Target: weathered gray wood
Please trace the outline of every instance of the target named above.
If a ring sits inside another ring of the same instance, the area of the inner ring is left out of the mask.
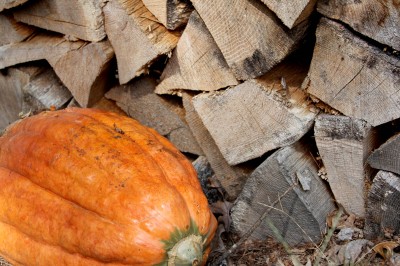
[[[192,2],[195,8],[211,33],[215,41],[221,50],[228,64],[232,69],[237,79],[244,80],[260,76],[265,73],[278,63],[284,59],[289,53],[295,49],[304,35],[308,24],[305,21],[289,31],[264,4],[256,0],[226,0],[222,1],[206,0],[193,0]]]
[[[143,77],[128,84],[112,88],[106,95],[107,98],[114,100],[121,109],[125,111],[128,115],[142,123],[142,124],[155,129],[157,131],[162,135],[166,136],[175,146],[182,151],[200,155],[203,153],[200,147],[197,143],[185,121],[166,104],[161,97],[155,94],[154,91],[156,85],[156,81],[148,77]]]
[[[284,1],[278,0],[262,0],[263,3],[277,15],[280,19],[288,28],[292,28],[308,18],[314,9],[315,5],[317,1],[315,0],[299,0],[295,1],[289,0]]]
[[[39,72],[40,74],[41,69],[37,67],[23,67],[15,68],[11,67],[7,69],[0,72],[0,96],[0,132],[13,122],[19,119],[19,115],[22,111],[23,99],[23,89]]]
[[[53,31],[62,33],[71,37],[94,42],[102,40],[105,36],[104,23],[104,19],[102,9],[106,1],[104,0],[71,0],[67,1],[61,0],[42,0],[40,1],[31,1],[22,8],[14,12],[14,17],[19,21],[42,28]]]
[[[375,40],[392,47],[397,50],[400,50],[400,2],[391,0],[374,0],[352,1],[330,0],[323,0],[318,1],[317,10],[324,15],[333,19],[340,20],[351,26],[354,30]]]
[[[20,5],[28,1],[29,0],[2,0],[0,3],[0,12],[4,10],[4,9],[8,9],[19,6]]]
[[[95,43],[89,43],[81,41],[72,42],[68,41],[61,37],[44,34],[38,34],[33,37],[23,42],[0,46],[0,69],[17,64],[44,59],[48,61],[58,76],[82,107],[87,107],[100,99],[104,94],[107,88],[107,80],[110,76],[108,69],[114,53],[108,40]]]
[[[339,111],[348,116],[365,120],[375,126],[391,121],[400,117],[400,94],[399,90],[400,82],[400,67],[398,58],[388,55],[359,38],[340,24],[323,18],[320,22],[316,34],[317,38],[309,74],[310,83],[307,91]]]
[[[193,9],[192,5],[191,5],[189,0],[143,0],[144,5],[148,8],[151,13],[157,18],[159,22],[163,24],[166,28],[170,30],[174,30],[185,25],[186,24]]]
[[[311,111],[307,97],[300,88],[302,80],[306,74],[301,65],[294,65],[290,62],[285,62],[259,79],[247,81],[233,88],[220,92],[198,95],[193,100],[194,107],[228,163],[233,165],[256,158],[271,150],[292,144],[301,138],[312,126],[316,113]],[[285,81],[284,87],[281,83],[282,76]]]
[[[375,146],[376,140],[375,130],[366,122],[361,120],[339,115],[328,115],[324,114],[318,116],[316,120],[314,129],[315,139],[319,152],[325,167],[329,184],[337,202],[341,204],[348,213],[352,213],[360,217],[365,217],[366,209],[366,198],[369,181],[371,178],[372,172],[366,163],[367,157]]]
[[[23,88],[23,104],[22,109],[23,113],[29,113],[27,112],[37,113],[44,110],[48,110],[51,108],[59,109],[66,106],[72,97],[70,92],[61,82],[57,76],[51,68],[49,68],[40,73],[25,86]]]
[[[33,34],[35,30],[34,28],[29,26],[22,23],[17,22],[12,16],[12,15],[4,13],[0,13],[0,46],[8,44],[13,43],[19,42],[27,38]]]
[[[133,78],[140,75],[145,72],[154,60],[160,55],[169,53],[177,44],[179,37],[179,33],[175,32],[170,32],[162,25],[156,19],[143,4],[142,0],[110,0],[104,8],[105,22],[105,28],[109,39],[116,53],[118,69],[118,75],[120,84],[124,84],[128,82]]]
[[[231,166],[227,163],[210,134],[205,127],[194,108],[191,95],[184,93],[183,96],[183,103],[186,113],[186,120],[192,132],[203,151],[216,175],[216,178],[220,184],[222,189],[226,192],[225,199],[229,201],[235,200],[242,188],[250,172],[249,170],[239,166]]]
[[[231,211],[233,229],[240,235],[244,235],[263,213],[270,207],[276,208],[270,210],[267,217],[278,230],[288,244],[293,246],[312,241],[317,244],[323,237],[327,215],[336,208],[327,187],[319,177],[317,173],[318,169],[312,156],[306,145],[299,143],[279,149],[269,157],[251,174]],[[254,232],[249,238],[263,240],[270,236],[275,236],[265,220]],[[277,205],[271,205],[278,200]],[[287,192],[292,187],[294,188]]]
[[[364,231],[367,238],[370,239],[374,239],[379,237],[383,237],[385,233],[397,235],[400,233],[400,223],[399,219],[400,215],[400,177],[397,175],[389,172],[379,171],[375,177],[371,188],[368,195],[367,212]]]
[[[51,57],[47,58],[48,62],[52,65],[56,73],[61,80],[71,92],[74,97],[82,107],[89,107],[101,99],[105,93],[109,88],[110,72],[111,62],[114,57],[114,52],[109,41],[105,40],[100,42],[90,43],[77,50],[71,50],[60,57]]]
[[[400,175],[400,133],[398,133],[392,137],[383,144],[377,149],[369,156],[367,161],[369,165],[373,168],[388,171],[393,172]]]
[[[192,90],[211,91],[238,84],[238,82],[226,62],[222,54],[210,33],[196,11],[193,11],[188,23],[178,43],[176,48],[173,52],[172,57],[169,61],[162,74],[160,83],[156,89],[156,93],[162,94],[167,93],[173,93],[181,89]]]

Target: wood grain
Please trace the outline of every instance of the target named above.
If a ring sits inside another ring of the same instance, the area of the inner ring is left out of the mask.
[[[173,93],[181,89],[188,90],[213,91],[239,83],[230,69],[217,45],[200,17],[195,10],[191,16],[187,25],[171,57],[162,74],[160,84],[157,86],[156,93],[162,94],[167,93]]]
[[[316,32],[317,39],[309,74],[310,83],[307,91],[347,116],[365,120],[375,126],[391,121],[400,117],[400,95],[399,91],[400,81],[400,68],[397,57],[386,54],[382,51],[361,39],[339,23],[322,18]]]

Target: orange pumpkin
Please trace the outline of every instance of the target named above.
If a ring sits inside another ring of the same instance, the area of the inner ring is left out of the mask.
[[[135,120],[109,112],[90,109],[69,108],[61,111],[45,112],[18,122],[8,128],[0,140],[0,256],[18,265],[204,265],[210,250],[210,242],[216,230],[216,221],[208,206],[207,200],[202,192],[196,173],[190,162],[169,142],[153,130],[142,126]]]

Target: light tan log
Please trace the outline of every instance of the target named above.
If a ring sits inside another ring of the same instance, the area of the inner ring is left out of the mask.
[[[100,42],[87,44],[78,50],[71,50],[59,58],[55,57],[51,57],[47,59],[61,80],[71,92],[74,97],[82,107],[89,107],[101,99],[101,98],[109,88],[110,72],[110,66],[111,62],[114,57],[114,52],[109,41],[105,40]]]
[[[225,199],[229,201],[234,201],[239,194],[244,184],[252,169],[250,170],[240,166],[231,166],[227,163],[210,134],[205,127],[194,108],[191,95],[184,93],[183,96],[183,103],[186,113],[186,120],[197,141],[201,147],[206,157],[215,173],[217,179],[220,184],[222,189],[226,192]]]
[[[160,55],[169,53],[177,44],[179,37],[179,33],[175,32],[170,32],[162,25],[156,19],[143,4],[141,0],[110,0],[104,8],[105,20],[105,26],[108,37],[116,53],[118,68],[118,75],[120,84],[124,84],[128,82],[133,78],[140,75],[145,72],[154,60]]]
[[[210,33],[196,11],[193,11],[188,23],[177,45],[176,49],[172,52],[172,57],[169,61],[162,74],[160,83],[156,89],[156,93],[162,94],[167,93],[174,93],[181,89],[189,90],[212,91],[233,85],[237,85],[238,82],[226,62],[222,54]]]
[[[394,56],[390,56],[375,47],[370,45],[352,33],[339,23],[322,18],[316,32],[317,39],[309,74],[309,85],[308,92],[348,116],[365,120],[375,126],[391,121],[400,117],[400,94],[399,90],[400,82],[400,67],[398,59]]]
[[[314,128],[315,140],[321,157],[325,167],[329,184],[337,202],[341,204],[348,213],[352,213],[359,217],[364,218],[366,213],[366,198],[371,178],[372,172],[366,163],[368,156],[376,144],[376,137],[375,132],[369,124],[361,120],[339,115],[328,115],[324,114],[317,117]]]
[[[104,20],[102,9],[105,3],[105,0],[87,0],[83,1],[79,0],[71,0],[67,1],[61,0],[43,0],[39,1],[31,1],[22,8],[14,12],[14,17],[19,21],[42,28],[64,34],[73,38],[78,38],[84,40],[96,42],[101,40],[105,37]]]
[[[4,13],[0,13],[0,46],[8,44],[13,43],[19,42],[24,40],[33,34],[35,30],[34,28],[29,26],[22,23],[17,22],[12,16],[12,15]]]
[[[68,41],[61,37],[53,36],[43,34],[39,34],[24,42],[6,45],[0,47],[0,69],[17,64],[44,59],[48,61],[58,76],[61,80],[71,92],[82,107],[87,107],[100,99],[104,94],[107,88],[107,80],[109,77],[108,68],[114,53],[109,42],[105,41],[89,44],[82,41],[72,42]]]
[[[40,68],[36,67],[23,67],[15,68],[11,67],[5,70],[0,71],[0,113],[0,132],[6,127],[13,122],[19,119],[19,115],[22,111],[23,99],[23,88],[40,72]]]
[[[157,18],[159,22],[163,24],[166,28],[170,30],[174,30],[185,25],[189,18],[191,11],[194,9],[188,0],[143,0],[144,5],[148,8],[151,13]]]
[[[285,58],[291,52],[295,49],[304,35],[307,27],[307,22],[304,22],[289,31],[265,5],[257,0],[225,0],[221,1],[207,0],[193,0],[192,2],[195,8],[211,33],[215,41],[221,50],[228,64],[232,69],[237,79],[241,80],[245,80],[263,75],[274,66]]]
[[[45,69],[33,79],[25,86],[23,88],[23,99],[22,112],[35,114],[42,111],[52,109],[52,108],[59,109],[65,107],[72,98],[70,91],[63,85],[51,67]]]
[[[269,157],[251,174],[231,211],[233,230],[243,236],[265,211],[271,207],[276,209],[270,209],[266,216],[268,220],[264,220],[249,238],[251,239],[264,240],[268,237],[274,236],[271,229],[268,225],[269,221],[274,225],[288,244],[293,246],[303,243],[313,242],[318,243],[323,237],[327,215],[336,208],[327,187],[317,175],[318,170],[310,151],[306,145],[301,143],[296,144],[282,148],[275,152]]]
[[[382,238],[385,236],[398,235],[400,232],[400,225],[399,221],[400,213],[400,176],[386,171],[379,171],[375,177],[371,188],[368,195],[368,200],[367,215],[365,221],[365,227],[364,231],[367,239],[372,239]]]
[[[147,126],[153,128],[161,134],[167,137],[181,151],[199,155],[203,153],[200,147],[197,143],[183,117],[181,117],[158,95],[154,93],[156,82],[154,79],[147,77],[142,77],[128,84],[112,88],[106,95],[106,97],[115,101],[119,107],[127,113],[131,117],[137,120]]]
[[[28,1],[29,0],[2,0],[0,3],[0,12],[4,10],[4,9],[8,9],[19,6],[20,5]]]
[[[306,74],[306,70],[300,65],[285,62],[259,79],[250,80],[226,91],[198,95],[192,100],[196,111],[213,138],[227,162],[232,165],[244,162],[258,157],[271,150],[292,144],[301,138],[312,126],[316,114],[312,111],[306,96],[300,88],[302,79]]]
[[[356,31],[381,43],[390,46],[399,51],[400,51],[400,2],[396,0],[374,0],[352,1],[329,0],[318,1],[317,10],[324,15],[333,19],[340,20],[349,25]]]
[[[388,140],[373,152],[368,158],[368,164],[373,168],[393,172],[400,175],[400,160],[399,162],[400,154],[400,133],[397,133]]]
[[[288,28],[292,28],[308,18],[315,8],[316,0],[299,0],[295,1],[289,0],[262,0],[263,3],[276,14],[279,18]]]

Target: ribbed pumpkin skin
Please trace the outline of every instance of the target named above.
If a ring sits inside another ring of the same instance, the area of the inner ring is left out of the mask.
[[[0,255],[17,264],[26,265],[146,265],[165,264],[167,256],[165,248],[173,232],[183,234],[189,230],[198,230],[204,240],[204,257],[208,255],[210,242],[216,230],[216,221],[210,210],[191,163],[168,141],[153,130],[143,126],[134,120],[108,112],[90,109],[69,108],[61,111],[47,112],[22,120],[10,127],[0,139]]]

